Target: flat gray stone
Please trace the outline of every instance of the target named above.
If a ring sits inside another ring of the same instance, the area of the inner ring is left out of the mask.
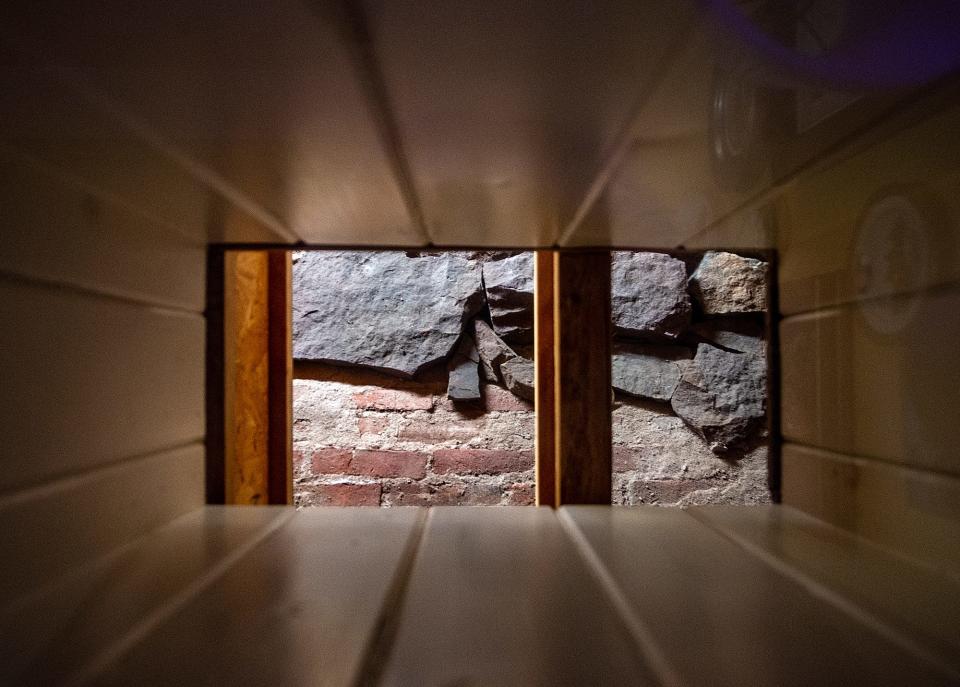
[[[703,343],[698,346],[696,356],[688,365],[671,401],[671,406],[679,417],[708,442],[712,451],[717,454],[728,453],[746,439],[764,416],[766,404],[766,367],[764,358],[754,353],[734,353]]]
[[[429,366],[446,359],[457,344],[465,324],[483,305],[480,264],[453,253],[412,258],[399,251],[310,251],[300,256],[293,268],[293,358],[367,367],[410,378]]]
[[[534,365],[533,361],[518,357],[504,363],[499,367],[507,389],[520,398],[530,401],[534,401]]]
[[[727,252],[710,251],[705,253],[699,265],[690,278],[690,291],[706,315],[713,315],[762,312],[766,310],[766,285],[767,263],[760,260],[743,257]]]
[[[502,377],[500,370],[502,364],[517,357],[517,353],[497,336],[491,327],[484,320],[476,319],[473,323],[473,333],[481,363],[481,368],[484,379],[496,383],[502,383]]]
[[[530,251],[507,258],[483,263],[483,280],[493,328],[500,337],[507,341],[519,343],[530,343],[533,339],[534,267],[533,255]]]
[[[743,353],[752,353],[766,357],[766,343],[764,337],[764,325],[760,322],[734,322],[726,321],[719,325],[717,319],[709,322],[699,323],[692,328],[693,333],[701,340],[711,343],[719,347]]]
[[[472,402],[481,400],[479,368],[479,357],[477,349],[472,339],[468,336],[464,336],[452,358],[448,366],[448,384],[447,397],[451,400],[457,402]]]
[[[611,298],[612,316],[616,334],[644,338],[676,338],[690,324],[691,308],[687,288],[687,277],[685,263],[668,255],[658,253],[623,251],[614,251],[613,256],[611,282]]]
[[[669,402],[680,382],[684,368],[677,361],[688,361],[692,355],[685,349],[673,349],[662,347],[632,347],[616,346],[612,356],[612,385],[615,390],[633,396],[656,401]]]

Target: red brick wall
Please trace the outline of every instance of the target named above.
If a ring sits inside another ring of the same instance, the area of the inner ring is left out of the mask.
[[[434,505],[531,505],[533,501],[533,406],[494,384],[485,387],[483,405],[458,407],[446,399],[446,374],[442,370],[415,382],[369,371],[314,364],[298,364],[294,390],[294,471],[296,504],[300,506],[319,505],[419,506]]]
[[[496,385],[485,385],[483,405],[458,408],[446,399],[446,373],[442,369],[415,382],[369,371],[313,364],[298,364],[294,389],[294,458],[295,498],[297,505],[524,505],[534,503],[533,448],[534,415],[532,406]],[[683,505],[709,503],[744,504],[766,502],[766,446],[761,436],[739,456],[721,459],[667,407],[617,395],[612,416],[614,452],[613,503],[629,505]]]

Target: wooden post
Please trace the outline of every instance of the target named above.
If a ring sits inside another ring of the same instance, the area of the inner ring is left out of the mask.
[[[268,255],[268,399],[268,503],[273,504],[293,504],[292,478],[292,256],[288,250],[271,250]]]
[[[535,343],[535,468],[536,502],[538,506],[556,506],[555,398],[554,341],[554,269],[555,251],[541,250],[535,253],[534,333]]]
[[[291,301],[291,279],[290,256],[287,250],[227,250],[223,265],[223,335],[222,339],[223,381],[222,421],[223,427],[222,459],[215,455],[208,456],[208,466],[223,465],[223,502],[230,504],[292,504],[291,427],[292,418]]]
[[[606,249],[573,252],[556,252],[554,264],[555,398],[556,504],[610,504],[612,483],[611,299],[610,294],[611,254]]]

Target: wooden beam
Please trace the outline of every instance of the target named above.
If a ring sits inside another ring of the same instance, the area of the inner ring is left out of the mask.
[[[224,405],[225,435],[225,503],[230,504],[268,504],[268,441],[269,411],[268,406],[269,372],[268,261],[267,251],[228,251],[225,262],[224,317],[225,400]]]
[[[227,251],[222,261],[223,303],[221,325],[222,392],[221,396],[222,458],[207,463],[210,474],[219,468],[223,481],[221,503],[236,504],[292,504],[292,381],[291,326],[292,322],[291,257],[287,250]],[[207,369],[217,367],[214,359]]]
[[[268,399],[268,503],[273,504],[293,504],[292,473],[292,273],[291,253],[286,250],[273,250],[268,252]]]
[[[535,252],[535,290],[534,313],[535,363],[535,471],[536,505],[553,507],[556,503],[555,397],[554,342],[554,268],[555,252],[550,250],[540,250]]]
[[[606,249],[573,252],[556,252],[554,264],[555,394],[556,504],[610,504],[612,483],[611,384],[611,314],[610,291],[611,255]]]
[[[208,246],[207,263],[207,296],[205,312],[206,326],[205,411],[205,499],[207,504],[220,505],[225,503],[225,383],[224,356],[225,352],[224,325],[225,252],[220,246]]]

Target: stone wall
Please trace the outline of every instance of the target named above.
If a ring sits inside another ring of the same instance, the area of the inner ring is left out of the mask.
[[[528,255],[494,253],[427,255],[340,252],[299,254],[294,260],[295,335],[294,440],[295,499],[298,505],[521,505],[533,503],[533,430],[531,342],[532,266]],[[614,349],[614,504],[758,503],[766,501],[765,371],[762,312],[765,305],[764,264],[725,253],[687,256],[684,261],[659,253],[615,253],[613,307],[616,337]]]

